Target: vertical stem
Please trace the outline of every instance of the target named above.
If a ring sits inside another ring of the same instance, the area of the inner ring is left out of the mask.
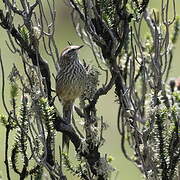
[[[9,137],[10,129],[10,125],[6,125],[6,130],[5,145],[5,161],[4,162],[6,166],[6,170],[7,178],[9,180],[11,180],[10,176],[9,165],[8,160],[8,156],[9,142]]]

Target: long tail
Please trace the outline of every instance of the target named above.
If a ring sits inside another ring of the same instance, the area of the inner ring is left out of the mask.
[[[73,105],[72,103],[68,103],[70,104],[65,104],[63,107],[63,118],[66,122],[66,124],[71,124],[72,115]],[[69,140],[70,142],[69,136],[68,136],[64,134],[62,136],[62,149],[64,153],[65,151],[68,155],[69,151]],[[67,150],[64,150],[65,149]]]

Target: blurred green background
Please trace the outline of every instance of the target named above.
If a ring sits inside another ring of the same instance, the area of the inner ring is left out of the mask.
[[[117,180],[138,180],[143,179],[138,169],[131,163],[125,159],[121,151],[120,146],[120,137],[117,130],[116,120],[117,118],[117,111],[118,107],[116,102],[114,102],[115,98],[112,90],[107,96],[103,96],[100,100],[98,104],[98,112],[99,116],[103,115],[105,122],[108,123],[109,127],[105,132],[105,137],[106,141],[104,145],[101,149],[102,154],[107,154],[113,156],[112,164],[116,169],[112,176],[113,180],[117,174],[118,175]],[[60,51],[67,45],[67,41],[80,45],[82,42],[75,32],[71,20],[70,12],[71,12],[70,8],[62,1],[57,1],[56,4],[57,15],[56,20],[56,41]],[[21,69],[21,59],[17,55],[11,54],[6,45],[5,40],[7,40],[7,35],[5,31],[0,27],[1,41],[0,39],[1,45],[0,47],[1,51],[4,65],[6,80],[7,80],[8,75],[12,68],[14,62],[18,68]],[[0,140],[1,144],[0,149],[0,174],[2,175],[2,179],[6,180],[5,168],[4,159],[4,142],[5,128],[0,124]],[[180,63],[179,61],[180,51],[177,50],[180,49],[180,40],[176,47],[171,71],[170,74],[171,77],[178,77],[180,74],[180,69],[179,71]],[[89,48],[86,45],[80,53],[80,58],[85,60],[90,63],[95,64],[93,61],[93,56]],[[152,0],[150,4],[151,7],[158,8],[159,4],[157,0]],[[8,81],[6,81],[6,101],[9,97]],[[0,114],[5,113],[2,104],[2,100],[0,97]],[[51,68],[51,72],[55,72],[55,70],[52,61],[47,59],[49,63]],[[177,14],[179,15],[178,9],[180,9],[180,2],[175,1],[177,2]],[[2,79],[0,74],[0,95],[1,93],[2,83]],[[17,175],[13,173],[13,180],[19,179]],[[79,179],[71,176],[67,179],[74,180]],[[3,6],[1,2],[0,7],[2,10]],[[58,134],[55,138],[61,138]],[[45,53],[42,54],[45,56]],[[54,81],[53,86],[54,88]]]

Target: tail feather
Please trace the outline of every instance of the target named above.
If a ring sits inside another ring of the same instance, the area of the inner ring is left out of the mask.
[[[64,134],[62,136],[62,151],[67,153],[68,155],[69,153],[69,143],[70,139],[69,136],[68,136]]]
[[[72,114],[73,104],[71,103],[67,103],[69,104],[65,104],[63,107],[63,118],[66,122],[64,123],[68,124],[71,124]],[[62,137],[62,149],[64,153],[65,151],[68,155],[69,151],[69,143],[70,139],[67,135],[63,134]]]

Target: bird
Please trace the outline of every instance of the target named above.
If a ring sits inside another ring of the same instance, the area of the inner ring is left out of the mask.
[[[73,107],[75,100],[82,95],[85,89],[87,77],[87,72],[85,68],[79,59],[79,51],[83,46],[84,45],[79,46],[75,45],[70,45],[65,48],[61,53],[58,63],[59,67],[59,70],[56,77],[56,93],[63,107],[63,118],[65,122],[67,125],[71,124],[72,115]],[[69,151],[69,137],[63,133],[62,138],[62,149],[67,148],[67,154]]]

